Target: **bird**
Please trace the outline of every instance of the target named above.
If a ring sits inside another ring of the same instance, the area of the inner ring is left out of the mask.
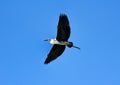
[[[78,47],[73,45],[73,42],[69,42],[68,40],[70,36],[71,31],[68,18],[66,14],[60,14],[58,23],[57,28],[57,35],[55,39],[52,39],[50,38],[43,41],[49,41],[51,45],[52,43],[53,45],[53,46],[48,54],[46,59],[44,63],[45,64],[47,64],[59,57],[64,51],[66,47],[66,46],[70,48],[73,47],[79,49],[81,48]]]

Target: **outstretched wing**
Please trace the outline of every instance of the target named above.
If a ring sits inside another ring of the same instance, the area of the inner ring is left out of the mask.
[[[54,60],[55,59],[63,53],[65,49],[65,46],[61,45],[53,45],[53,46],[46,59],[44,63],[47,64]]]
[[[57,35],[56,39],[59,41],[68,41],[68,39],[70,36],[70,30],[69,21],[66,15],[65,14],[61,14],[59,17],[59,20],[57,28],[58,30],[57,31]]]

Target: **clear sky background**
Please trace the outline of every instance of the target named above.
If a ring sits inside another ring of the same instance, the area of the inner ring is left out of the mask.
[[[61,0],[1,0],[0,3],[0,85],[120,85],[120,0]],[[47,65],[44,65],[44,62],[48,53],[53,45],[43,41],[44,39],[51,38],[55,38],[57,30],[57,26],[60,13],[67,14],[70,22],[71,30],[71,36],[69,41],[73,41],[75,45],[79,46],[82,50],[78,50],[74,48],[70,49],[66,48],[65,52],[58,58],[54,61]]]

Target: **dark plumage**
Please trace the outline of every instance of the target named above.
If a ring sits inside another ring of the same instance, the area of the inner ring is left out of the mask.
[[[57,28],[57,35],[56,39],[59,41],[68,41],[68,39],[70,35],[70,28],[68,19],[66,15],[65,14],[61,14],[59,17],[59,20]],[[59,56],[64,52],[66,46],[62,45],[53,45],[53,46],[51,50],[47,56],[47,57],[44,63],[47,64],[58,57]]]
[[[59,56],[64,52],[65,48],[65,46],[61,45],[53,45],[53,46],[46,59],[44,63],[47,64],[58,57]]]
[[[44,63],[47,64],[49,63],[61,55],[64,51],[66,46],[71,47],[69,48],[74,47],[79,49],[79,47],[73,46],[73,43],[72,42],[68,42],[68,38],[70,37],[70,29],[68,17],[64,14],[62,14],[59,16],[59,20],[57,28],[57,33],[56,40],[53,39],[48,39],[48,41],[50,41],[50,43],[54,44],[52,48],[47,56],[47,57]],[[59,45],[57,42],[57,44],[53,43],[57,41],[58,43],[59,41]],[[52,40],[54,41],[51,42],[51,40]],[[47,41],[46,39],[45,41]]]
[[[58,30],[57,31],[57,35],[56,39],[59,41],[68,41],[68,39],[70,36],[70,28],[68,19],[66,15],[65,14],[61,14],[59,18],[58,27],[57,25]]]

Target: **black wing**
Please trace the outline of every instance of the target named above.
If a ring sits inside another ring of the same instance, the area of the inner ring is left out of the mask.
[[[46,59],[44,63],[47,64],[54,60],[55,59],[63,53],[65,49],[65,46],[61,45],[53,45],[53,46]]]
[[[70,30],[69,21],[66,15],[63,14],[59,16],[58,28],[57,26],[58,30],[57,31],[57,35],[56,39],[59,41],[68,41],[68,39],[70,36]]]

